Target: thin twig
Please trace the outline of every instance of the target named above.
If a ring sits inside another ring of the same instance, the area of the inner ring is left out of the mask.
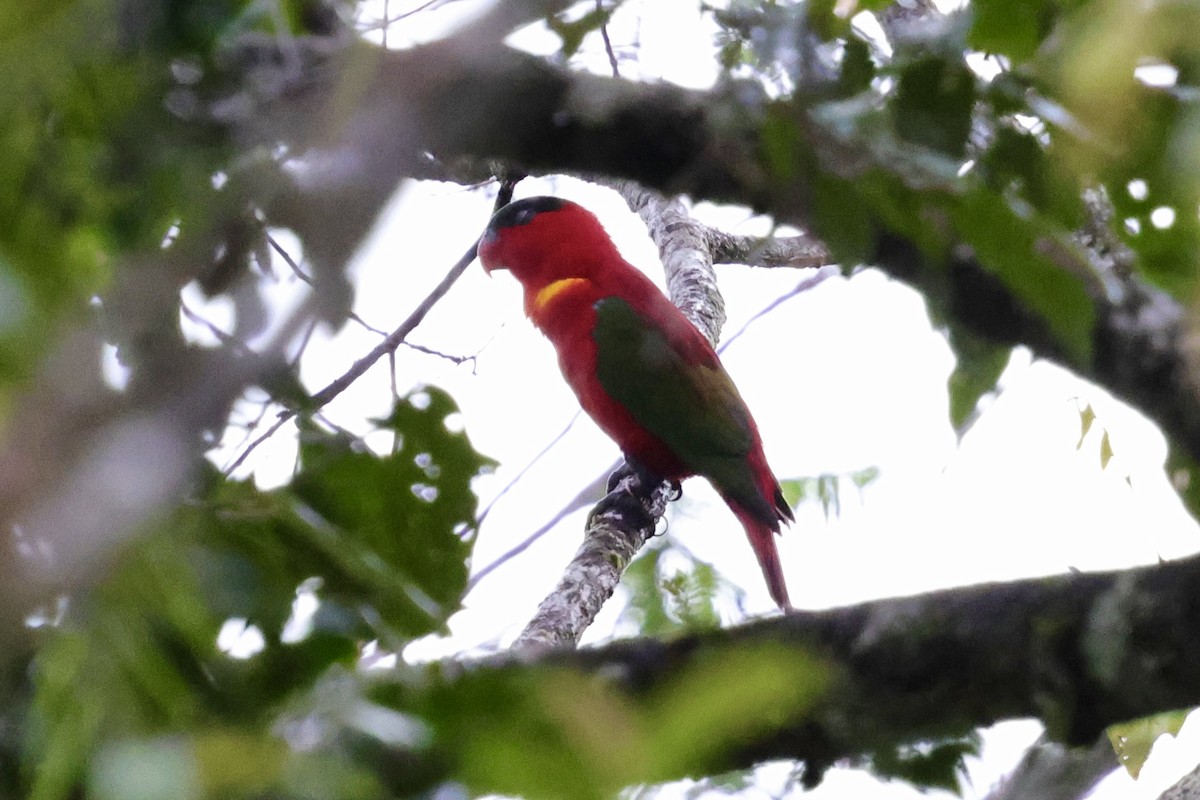
[[[478,241],[475,241],[465,252],[438,285],[418,306],[407,319],[367,354],[360,358],[341,376],[311,397],[311,408],[320,408],[334,399],[360,377],[383,356],[396,350],[407,335],[416,328],[437,302],[441,299],[475,259],[477,254]]]
[[[313,279],[307,274],[295,260],[278,242],[275,238],[268,234],[267,240],[272,249],[282,257],[297,279],[311,287],[315,286]],[[387,335],[386,331],[371,325],[355,312],[349,311],[348,318],[370,332],[383,336]]]
[[[243,463],[254,450],[272,436],[295,416],[295,412],[283,411],[269,429],[251,442],[234,461],[229,464],[223,471],[223,475],[228,477]]]
[[[395,352],[388,353],[389,375],[389,383],[392,399],[393,409],[400,401],[397,371],[397,361]],[[392,454],[398,453],[402,447],[404,436],[398,428],[392,431],[392,446],[391,450]]]
[[[343,392],[382,357],[395,351],[411,331],[417,327],[476,258],[479,244],[478,238],[448,272],[442,280],[405,320],[369,353],[355,361],[348,370],[317,393],[311,396],[305,405],[305,410],[312,412],[325,406]],[[296,409],[289,408],[280,412],[278,419],[269,430],[252,442],[247,448],[227,469],[225,475],[229,474],[243,463],[252,451],[298,414]],[[495,205],[496,211],[510,202],[516,184],[524,175],[506,178],[501,182]]]
[[[717,353],[722,353],[748,329],[750,325],[788,300],[812,288],[839,273],[837,267],[831,265],[827,265],[818,269],[816,273],[804,279],[788,292],[774,300],[751,317],[734,333],[723,342],[717,349]]]
[[[245,430],[239,441],[232,448],[236,450],[244,446],[251,438],[255,429],[263,422],[271,406],[274,402],[272,398],[268,397],[265,401],[259,404],[260,408],[258,414],[251,420],[244,424]],[[247,398],[245,402],[251,402]]]
[[[363,374],[382,356],[396,350],[410,332],[415,329],[438,301],[442,298],[476,258],[479,244],[477,239],[441,281],[404,322],[366,355],[356,361],[349,370],[311,398],[312,408],[320,408],[336,397]],[[497,209],[510,202],[517,179],[503,181],[497,200]]]
[[[183,314],[191,321],[205,328],[221,343],[229,346],[243,355],[253,353],[250,347],[235,336],[225,331],[193,310],[185,303],[181,301],[180,308]]]
[[[301,358],[308,346],[318,324],[317,320],[312,320],[306,328],[298,346],[296,352],[290,360],[289,365],[294,368],[298,365]]]
[[[269,246],[282,258],[292,271],[297,278],[308,285],[312,286],[314,282],[311,277],[306,274],[295,260],[278,242],[274,237],[268,234],[267,239]]]
[[[441,4],[443,0],[429,0],[406,12],[403,12],[394,17],[389,17],[386,10],[386,5],[383,20],[389,25]]]
[[[477,517],[475,521],[476,527],[480,526],[496,503],[512,489],[524,476],[537,463],[561,441],[571,430],[582,413],[581,408],[574,415],[564,428],[543,447],[508,483],[492,500]]]
[[[608,32],[607,19],[600,24],[600,32],[612,71],[612,75],[615,79],[620,77],[618,61],[616,56]],[[596,8],[599,13],[603,14],[603,9],[602,0],[596,0]]]
[[[594,491],[595,480],[592,485],[588,486],[562,508],[549,520],[519,543],[498,557],[470,578],[465,591],[469,592],[486,576],[522,553],[557,526],[568,515],[595,502],[596,498]],[[614,467],[621,462],[614,462]],[[601,480],[608,480],[605,475]]]
[[[352,311],[348,313],[348,318],[370,332],[382,336],[386,336],[387,332],[368,323],[359,315]]]
[[[476,257],[478,244],[477,240],[468,249],[437,286],[399,326],[373,349],[355,362],[348,370],[321,390],[310,397],[305,410],[311,411],[323,407],[342,393],[382,357],[395,351],[407,336],[424,318],[438,301],[445,295]],[[252,451],[273,434],[285,423],[297,415],[297,409],[288,408],[280,412],[279,418],[265,434],[254,440],[240,456],[226,470],[227,475],[242,464]]]
[[[443,359],[451,362],[456,365],[460,365],[469,361],[474,362],[478,355],[462,356],[457,356],[449,354],[421,345],[408,342],[403,342],[404,346],[412,350]]]

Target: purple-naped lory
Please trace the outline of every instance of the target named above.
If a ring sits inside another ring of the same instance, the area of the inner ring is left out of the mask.
[[[709,480],[742,524],[761,567],[772,598],[784,610],[791,606],[774,539],[783,522],[795,519],[765,458],[762,442],[754,420],[711,344],[642,272],[624,260],[594,214],[576,203],[552,197],[536,197],[513,202],[495,213],[481,239],[478,255],[486,271],[507,269],[523,284],[525,313],[555,346],[562,372],[586,412],[619,445],[628,460],[663,479],[678,481],[697,474]]]

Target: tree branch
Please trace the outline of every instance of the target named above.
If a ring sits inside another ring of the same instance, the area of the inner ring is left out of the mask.
[[[685,205],[677,198],[669,198],[630,181],[608,181],[646,225],[651,238],[658,247],[671,301],[715,347],[726,318],[724,301],[718,289],[711,245],[708,236],[709,229],[692,219]]]
[[[986,796],[985,800],[1024,800],[1031,797],[1040,800],[1077,800],[1084,797],[1107,775],[1119,767],[1107,735],[1101,735],[1090,748],[1070,748],[1043,737],[1029,748],[1016,768]]]
[[[589,516],[583,542],[555,588],[540,605],[534,616],[512,645],[514,650],[575,645],[615,590],[625,569],[653,534],[656,522],[663,514],[671,495],[671,488],[663,483],[647,495],[645,490],[631,474],[614,490],[626,492],[639,499],[647,514],[637,522],[618,507]]]
[[[835,165],[847,175],[869,168],[871,157],[831,138],[810,120],[773,105],[754,85],[728,82],[705,94],[665,85],[644,85],[561,70],[533,57],[505,50],[464,55],[451,41],[380,58],[375,89],[369,94],[371,116],[388,118],[386,139],[375,142],[399,164],[416,160],[413,154],[430,148],[446,158],[503,159],[534,171],[597,173],[628,178],[671,196],[682,194],[744,204],[814,232],[812,175],[804,172],[779,178],[767,163],[762,123],[773,113],[797,120],[797,152]],[[1094,304],[1096,324],[1090,332],[1091,355],[1070,348],[968,249],[952,250],[948,262],[926,255],[915,241],[877,221],[869,262],[922,292],[964,327],[998,343],[1021,344],[1106,387],[1154,419],[1171,439],[1200,461],[1200,413],[1191,345],[1184,335],[1182,309],[1171,297],[1134,277],[1100,280],[1083,252],[1058,247],[1054,252],[1065,274],[1082,285]],[[398,142],[406,142],[405,157],[396,159]]]
[[[437,667],[447,683],[436,691],[452,733],[432,739],[448,747],[472,748],[476,732],[488,731],[525,701],[542,710],[539,717],[571,727],[571,742],[624,735],[611,716],[578,714],[594,702],[635,714],[658,714],[672,687],[686,686],[689,697],[723,698],[737,706],[757,707],[763,692],[780,692],[770,711],[690,753],[665,776],[650,754],[631,753],[630,771],[610,777],[619,784],[746,768],[767,759],[803,759],[810,781],[836,761],[924,740],[952,737],[1001,720],[1032,717],[1042,720],[1053,737],[1088,747],[1113,723],[1200,703],[1200,630],[1193,624],[1200,601],[1200,556],[1181,561],[1126,571],[1070,575],[968,587],[814,613],[794,613],[670,640],[634,639],[585,650],[558,650],[535,657],[515,651],[484,661]],[[756,657],[772,665],[766,673],[737,685],[738,675],[714,665],[739,664],[753,676]],[[462,703],[451,698],[484,690],[507,699],[503,704]],[[439,763],[456,764],[457,754],[435,753]],[[566,694],[542,690],[542,686],[573,686]],[[588,677],[563,684],[562,673]],[[789,692],[809,692],[798,705]]]
[[[1184,776],[1180,780],[1170,787],[1160,796],[1159,800],[1195,800],[1200,797],[1200,766],[1197,767]]]
[[[707,236],[714,264],[741,264],[754,267],[819,268],[833,263],[833,256],[823,243],[808,235],[789,237],[768,237],[738,236],[713,228],[708,228]]]

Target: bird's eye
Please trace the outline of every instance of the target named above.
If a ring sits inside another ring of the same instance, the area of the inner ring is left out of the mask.
[[[513,225],[517,226],[524,225],[532,221],[538,212],[536,209],[530,208],[523,208],[514,215]]]

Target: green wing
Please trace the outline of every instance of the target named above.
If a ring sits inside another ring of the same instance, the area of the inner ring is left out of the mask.
[[[691,363],[672,342],[667,333],[647,320],[621,298],[609,297],[596,302],[597,321],[593,334],[597,347],[597,378],[605,391],[629,411],[636,421],[662,441],[693,471],[710,479],[718,489],[735,496],[758,495],[746,457],[753,445],[749,413],[733,382],[715,357],[708,363]],[[701,335],[692,329],[687,334]]]

